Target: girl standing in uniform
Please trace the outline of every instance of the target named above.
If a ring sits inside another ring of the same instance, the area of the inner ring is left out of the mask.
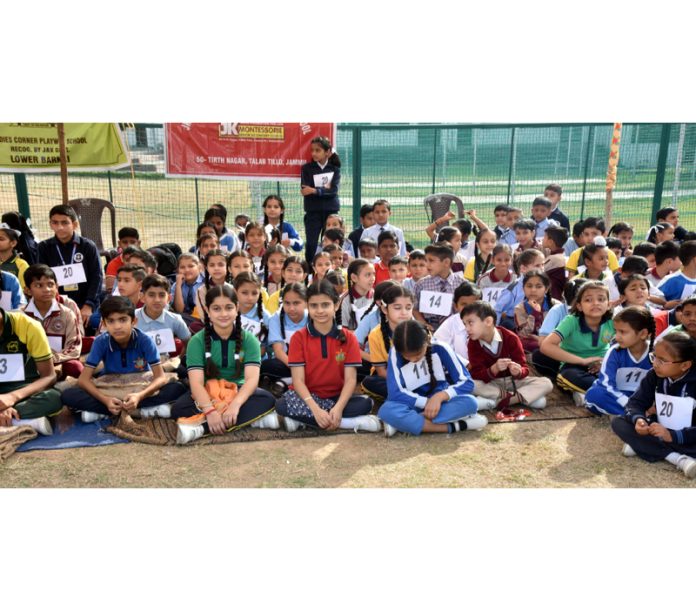
[[[337,154],[333,152],[331,143],[327,138],[320,136],[311,140],[311,153],[312,161],[302,166],[301,173],[301,193],[304,197],[304,221],[306,241],[305,258],[309,260],[315,254],[321,233],[330,214],[340,212],[340,203],[338,195],[341,175],[340,171],[341,163]]]

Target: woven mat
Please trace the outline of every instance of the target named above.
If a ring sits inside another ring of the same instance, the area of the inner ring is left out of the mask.
[[[555,385],[553,391],[546,397],[547,401],[547,405],[544,409],[538,410],[528,409],[532,414],[520,422],[552,420],[562,420],[588,418],[595,417],[584,407],[580,408],[575,405],[570,395],[563,392]],[[488,416],[489,424],[505,424],[506,422],[497,421],[494,416],[494,411],[479,412]]]
[[[107,431],[119,437],[130,441],[163,446],[176,444],[177,426],[174,420],[157,418],[138,420],[122,415],[116,423],[106,428]],[[227,433],[223,435],[209,435],[197,440],[189,445],[208,445],[280,439],[293,439],[344,434],[352,434],[352,431],[324,431],[316,429],[301,429],[291,434],[283,430],[274,430],[246,427],[240,430]],[[579,408],[574,405],[571,398],[555,387],[553,392],[547,396],[548,406],[542,410],[529,410],[533,413],[522,422],[589,418],[593,415],[584,408]],[[481,412],[488,416],[490,424],[503,424],[494,419],[494,412]]]
[[[28,426],[14,426],[12,427],[0,427],[0,464],[4,462],[10,456],[16,451],[19,446],[28,441],[37,437],[38,433]]]
[[[176,445],[177,427],[175,420],[156,418],[137,420],[125,415],[121,415],[116,423],[107,427],[107,431],[119,437],[131,441],[155,445]],[[264,441],[276,439],[291,439],[334,435],[341,434],[352,434],[352,431],[323,431],[315,429],[301,429],[293,433],[288,433],[283,429],[279,430],[261,429],[247,427],[222,435],[208,435],[186,445],[208,445],[255,441]]]

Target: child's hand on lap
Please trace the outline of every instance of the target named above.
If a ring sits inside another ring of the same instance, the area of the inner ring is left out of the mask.
[[[635,431],[640,435],[644,436],[650,434],[649,425],[645,419],[640,418],[636,421],[635,426]]]
[[[320,408],[314,415],[315,419],[320,427],[320,428],[325,429],[329,429],[332,424],[332,419],[329,413],[324,410]]]
[[[224,412],[222,415],[222,420],[226,427],[229,428],[235,425],[237,421],[238,413],[239,415],[240,406],[232,402]]]
[[[494,373],[499,373],[504,371],[508,369],[512,361],[508,358],[501,358],[496,361],[492,367],[492,369],[495,369]]]
[[[427,419],[432,421],[439,413],[443,400],[442,392],[439,392],[434,395],[428,399],[424,409],[424,415]]]
[[[122,403],[122,408],[128,412],[133,410],[138,407],[139,404],[142,399],[138,393],[129,393],[124,399]]]
[[[12,407],[10,407],[1,411],[0,412],[0,426],[7,427],[12,426],[12,419],[19,419],[19,415],[16,409]]]
[[[214,410],[207,415],[206,419],[211,433],[216,435],[220,435],[226,433],[226,428],[222,417],[218,411]]]
[[[668,443],[673,441],[672,437],[669,431],[663,426],[658,423],[653,423],[649,425],[649,431],[650,435],[657,437]]]
[[[337,430],[340,424],[342,417],[342,411],[337,410],[334,406],[329,412],[329,415],[331,418],[332,423],[328,430]]]
[[[114,415],[118,415],[122,411],[123,407],[123,402],[119,399],[115,397],[109,397],[107,402],[105,404],[110,413]]]
[[[522,366],[518,363],[511,361],[508,367],[509,372],[513,376],[518,376],[520,375],[522,370]]]

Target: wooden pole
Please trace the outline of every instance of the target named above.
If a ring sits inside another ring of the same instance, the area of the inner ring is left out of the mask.
[[[613,191],[616,183],[618,166],[622,124],[615,122],[612,136],[608,166],[606,186],[605,219],[605,224],[608,230],[611,224],[613,209]]]
[[[68,181],[67,158],[65,140],[64,123],[57,123],[57,127],[60,151],[60,168],[63,204],[66,206],[69,200],[68,191]]]

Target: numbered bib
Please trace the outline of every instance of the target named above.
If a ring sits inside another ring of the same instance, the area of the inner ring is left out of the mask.
[[[9,291],[2,291],[0,298],[0,306],[3,310],[8,311],[12,311],[12,293]]]
[[[151,337],[155,343],[159,354],[174,352],[176,351],[173,332],[171,329],[160,329],[162,330],[150,331],[146,334]]]
[[[494,308],[499,298],[499,296],[503,289],[490,287],[482,290],[482,301],[490,303]]]
[[[0,354],[0,382],[20,382],[25,380],[24,359],[23,354]]]
[[[420,293],[419,310],[421,313],[436,314],[434,315],[449,316],[452,312],[453,294],[425,290]]]
[[[54,336],[50,335],[47,336],[48,342],[50,347],[53,352],[61,352],[63,349],[63,337],[59,336]]]
[[[334,172],[327,172],[323,173],[314,175],[313,179],[315,188],[321,188],[330,186],[332,180],[334,176]]]
[[[690,297],[696,290],[696,284],[690,283],[692,284],[686,284],[683,289],[682,295],[681,296],[681,300],[684,300]]]
[[[643,379],[648,372],[648,370],[635,367],[627,367],[625,368],[618,368],[616,376],[616,384],[618,389],[625,392],[635,392]]]
[[[242,315],[241,321],[242,319],[242,328],[256,337],[260,333],[261,329],[261,322],[250,319]]]
[[[673,396],[660,393],[655,393],[655,404],[659,423],[666,428],[674,430],[679,430],[691,426],[694,404],[694,399],[690,397],[685,397]]]
[[[405,386],[408,390],[412,391],[430,382],[430,374],[425,356],[416,363],[410,362],[401,367],[401,372],[403,376]],[[434,374],[436,379],[441,381],[446,379],[442,365],[438,356],[433,354],[432,359]]]
[[[74,263],[76,264],[52,267],[52,269],[56,275],[58,285],[63,287],[70,286],[74,286],[87,281],[83,264],[81,263]]]

